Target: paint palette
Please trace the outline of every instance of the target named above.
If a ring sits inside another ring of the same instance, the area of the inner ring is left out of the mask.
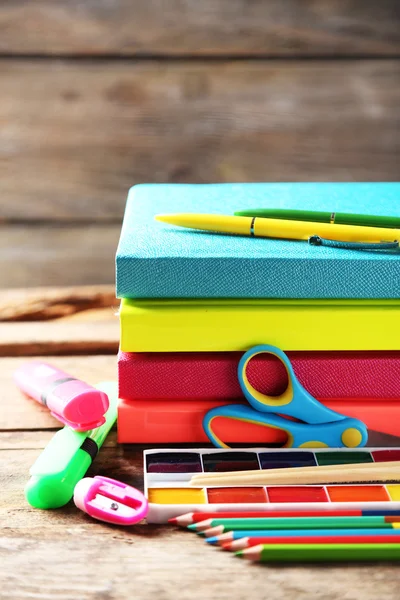
[[[400,483],[379,483],[314,485],[238,486],[223,487],[219,486],[193,487],[189,485],[192,475],[202,473],[302,467],[309,466],[395,461],[400,461],[400,448],[372,448],[360,450],[344,449],[275,449],[250,448],[241,450],[207,449],[157,449],[144,451],[145,494],[149,502],[148,523],[165,523],[170,518],[192,511],[213,512],[217,511],[258,510],[296,509],[367,508],[400,508]]]

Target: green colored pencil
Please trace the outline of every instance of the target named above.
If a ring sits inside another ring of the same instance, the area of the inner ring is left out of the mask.
[[[400,228],[400,217],[368,215],[364,214],[343,213],[324,211],[311,211],[303,210],[279,209],[269,208],[271,209],[256,208],[233,212],[235,216],[257,217],[275,219],[328,223],[351,225],[388,228]]]
[[[400,517],[386,516],[363,516],[331,517],[301,517],[265,518],[234,518],[210,519],[189,525],[188,529],[206,537],[219,535],[228,531],[255,530],[306,529],[338,529],[361,528],[366,529],[373,528],[400,529]]]
[[[400,561],[400,544],[372,544],[309,544],[261,545],[236,552],[235,555],[252,561],[265,562],[280,562],[284,563],[293,562],[347,562],[382,561]]]

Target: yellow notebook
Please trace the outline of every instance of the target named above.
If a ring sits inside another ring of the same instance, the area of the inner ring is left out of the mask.
[[[277,299],[222,300],[218,299],[196,300],[160,300],[122,299],[120,312],[121,332],[121,350],[127,352],[178,352],[215,351],[242,351],[258,344],[268,343],[287,350],[400,350],[400,299],[388,300],[309,300]]]

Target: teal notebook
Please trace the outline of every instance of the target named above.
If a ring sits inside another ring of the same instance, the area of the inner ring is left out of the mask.
[[[145,298],[400,298],[400,252],[353,250],[311,246],[305,242],[221,235],[175,227],[154,220],[155,214],[187,212],[229,214],[249,208],[283,208],[400,216],[400,183],[246,183],[240,184],[144,184],[132,187],[129,193],[116,259],[116,284],[118,297]]]

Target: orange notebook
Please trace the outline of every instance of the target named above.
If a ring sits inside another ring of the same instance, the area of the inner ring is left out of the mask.
[[[232,401],[210,400],[140,400],[132,401],[120,400],[118,410],[118,442],[123,443],[154,443],[159,444],[210,443],[202,427],[203,417],[211,408],[232,404]],[[364,422],[368,429],[395,436],[400,436],[400,401],[392,401],[355,398],[353,399],[318,399],[326,406],[347,416],[357,418]],[[232,443],[259,445],[275,443],[281,445],[285,443],[286,437],[284,432],[254,424],[219,417],[213,424],[213,430],[219,438],[225,442]],[[235,404],[246,404],[244,400]]]

